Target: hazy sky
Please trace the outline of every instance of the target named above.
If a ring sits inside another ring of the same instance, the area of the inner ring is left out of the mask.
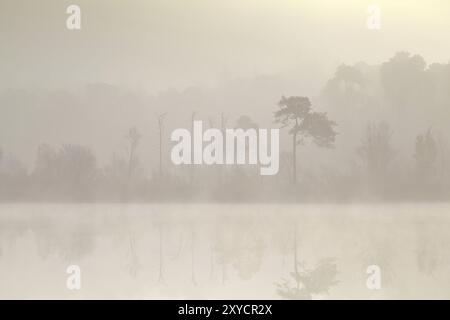
[[[105,82],[154,92],[169,87],[182,88],[192,85],[213,85],[219,80],[236,77],[301,71],[305,67],[326,78],[332,73],[336,65],[343,62],[352,63],[362,60],[373,63],[384,61],[401,49],[422,55],[428,62],[448,62],[450,43],[446,40],[450,32],[450,2],[446,0],[406,0],[384,1],[346,0],[342,1],[292,0],[88,0],[0,0],[0,85],[4,88],[69,88],[95,82]],[[82,31],[70,31],[66,29],[66,7],[71,4],[80,5],[82,12]],[[378,3],[381,9],[382,27],[378,32],[366,29],[367,8],[370,3]]]

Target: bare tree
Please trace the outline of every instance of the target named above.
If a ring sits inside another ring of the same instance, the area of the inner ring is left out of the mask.
[[[166,116],[166,113],[165,113],[158,115],[158,119],[159,137],[159,175],[161,179],[163,174],[162,157],[162,143],[163,127],[163,123]]]
[[[225,136],[225,127],[228,119],[225,116],[223,112],[220,115],[220,123],[222,135]],[[219,172],[220,176],[220,180],[221,184],[225,181],[224,177],[226,174],[226,170],[224,166],[221,166]],[[225,154],[225,148],[226,148],[225,144],[223,144],[223,154]]]
[[[132,127],[129,131],[125,137],[128,141],[130,145],[129,146],[129,150],[128,171],[128,180],[130,180],[132,176],[134,169],[136,165],[136,160],[135,155],[141,136],[136,127]]]
[[[193,184],[195,176],[195,166],[191,166],[190,169],[189,174],[189,178],[190,184]],[[191,131],[193,134],[194,130],[194,123],[197,112],[195,111],[193,111],[191,115]],[[195,140],[191,139],[191,150],[194,150],[194,141]],[[191,155],[191,160],[193,164],[193,152]]]

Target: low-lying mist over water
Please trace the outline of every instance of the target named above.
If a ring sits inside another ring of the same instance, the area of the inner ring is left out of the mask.
[[[16,204],[0,206],[0,298],[59,298],[68,299],[91,298],[122,298],[231,299],[330,298],[347,299],[450,298],[448,266],[449,261],[448,204],[354,205],[212,205],[208,204],[188,205],[113,205]],[[81,268],[81,290],[66,290],[66,267],[74,264]],[[368,290],[366,268],[372,265],[378,265],[382,271],[382,290]],[[299,291],[293,293],[297,285],[293,276],[296,267],[302,278]]]
[[[300,0],[229,0],[225,1],[179,0],[76,0],[0,0],[0,298],[79,299],[83,298],[164,299],[406,299],[429,298],[450,299],[448,215],[450,208],[450,41],[450,2],[439,0],[420,1]]]

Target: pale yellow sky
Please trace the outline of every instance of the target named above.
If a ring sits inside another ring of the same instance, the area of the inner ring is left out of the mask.
[[[372,63],[379,63],[389,58],[397,51],[404,50],[423,55],[428,62],[448,62],[450,58],[450,42],[446,41],[450,32],[450,2],[445,0],[393,0],[387,1],[343,0],[229,0],[225,1],[205,0],[69,0],[2,0],[0,4],[0,85],[4,87],[71,87],[93,82],[106,82],[154,92],[171,86],[181,88],[191,85],[213,85],[225,76],[230,77],[283,73],[305,69],[326,77],[340,62],[352,63],[362,60]],[[82,9],[82,31],[68,31],[65,26],[66,6],[77,3]],[[379,4],[381,11],[381,31],[371,31],[366,28],[367,8],[371,4]]]

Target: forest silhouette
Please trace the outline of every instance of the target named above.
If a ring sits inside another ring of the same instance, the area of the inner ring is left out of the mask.
[[[450,106],[450,64],[428,63],[420,56],[398,51],[391,59],[378,65],[369,65],[363,62],[352,65],[340,65],[318,93],[289,89],[289,95],[282,91],[284,82],[275,77],[261,76],[250,79],[237,79],[217,88],[192,87],[182,91],[170,90],[151,96],[104,84],[90,85],[80,92],[53,92],[37,94],[21,90],[5,90],[0,96],[0,202],[162,202],[166,201],[221,202],[267,202],[440,201],[450,200],[450,187],[448,110]],[[280,138],[280,171],[274,177],[261,177],[254,166],[174,166],[170,161],[170,132],[177,127],[190,127],[196,118],[215,128],[281,128],[285,135]]]

